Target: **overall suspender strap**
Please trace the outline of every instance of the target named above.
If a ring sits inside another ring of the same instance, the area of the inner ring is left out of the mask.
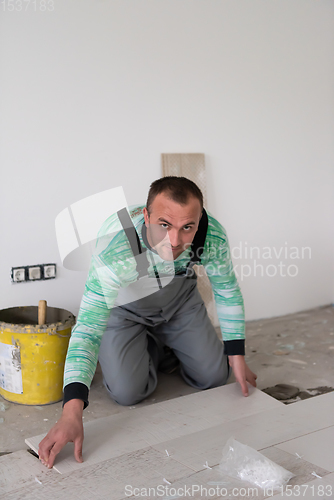
[[[139,278],[148,275],[148,269],[149,263],[147,258],[138,258],[139,256],[146,252],[146,249],[143,249],[137,232],[133,224],[126,207],[117,212],[119,219],[124,230],[128,240],[134,257],[136,261],[136,268],[139,275]]]
[[[189,264],[196,263],[200,264],[201,260],[201,256],[203,252],[208,226],[208,218],[206,210],[203,207],[203,212],[199,224],[198,229],[193,240],[191,247],[192,256]]]
[[[117,214],[128,240],[133,254],[136,261],[136,268],[139,275],[139,278],[148,275],[148,271],[149,263],[148,259],[138,258],[138,257],[147,251],[141,245],[139,237],[126,208],[122,208]],[[204,208],[203,211],[199,226],[191,246],[191,250],[192,256],[187,268],[193,264],[197,263],[200,264],[205,242],[208,226],[208,217]],[[155,277],[158,279],[159,275]],[[159,282],[159,289],[161,286]]]

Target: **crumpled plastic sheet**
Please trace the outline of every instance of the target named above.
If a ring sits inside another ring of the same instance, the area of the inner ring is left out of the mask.
[[[294,474],[275,463],[254,449],[237,441],[232,437],[228,439],[223,451],[223,457],[220,463],[219,468],[220,473],[241,480],[246,481],[263,489],[268,489],[277,490],[286,484],[294,475]]]

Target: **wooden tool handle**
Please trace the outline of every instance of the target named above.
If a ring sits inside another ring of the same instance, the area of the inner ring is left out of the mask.
[[[46,313],[47,303],[45,300],[41,300],[39,301],[38,310],[38,325],[44,325],[46,322]]]

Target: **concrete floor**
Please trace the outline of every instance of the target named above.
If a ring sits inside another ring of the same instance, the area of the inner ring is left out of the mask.
[[[303,390],[324,386],[334,387],[334,306],[328,306],[270,319],[246,322],[246,360],[251,369],[258,375],[257,385],[260,390],[282,383],[294,385]],[[62,402],[44,406],[30,406],[14,404],[6,401],[0,396],[0,453],[11,452],[27,448],[23,439],[48,431],[61,415]],[[98,366],[90,391],[90,405],[84,412],[84,422],[125,411],[131,411],[131,407],[122,407],[112,401],[103,386],[101,372]],[[143,406],[189,394],[198,391],[186,385],[178,373],[168,375],[160,374],[158,387],[151,397],[136,406]],[[229,383],[235,381],[232,375]]]

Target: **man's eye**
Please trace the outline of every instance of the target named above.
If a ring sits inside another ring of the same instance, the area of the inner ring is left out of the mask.
[[[191,228],[191,226],[186,226],[183,228],[187,231],[189,231]]]
[[[168,229],[168,224],[162,223],[161,226],[162,228],[167,229]]]

